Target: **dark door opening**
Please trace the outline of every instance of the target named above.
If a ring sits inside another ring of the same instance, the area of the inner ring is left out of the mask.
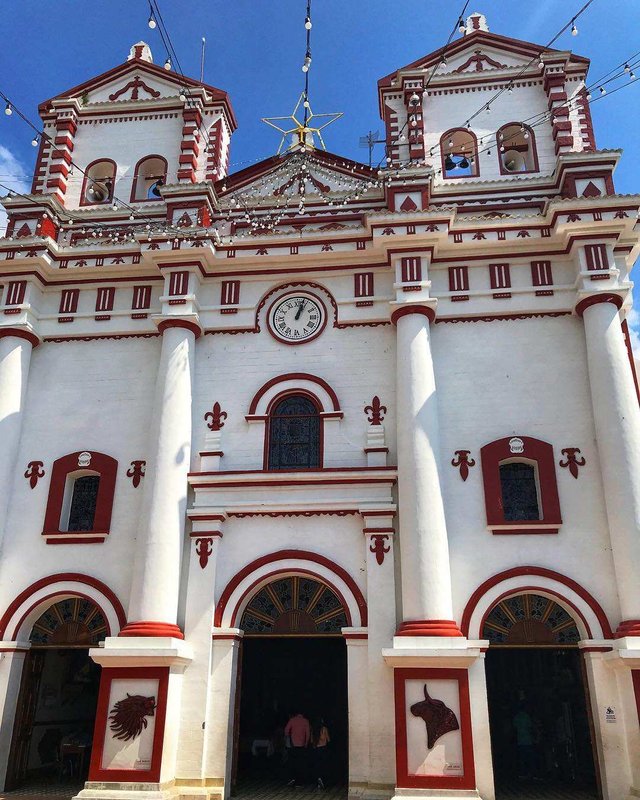
[[[322,718],[328,727],[331,740],[322,765],[325,783],[334,786],[346,784],[348,776],[348,707],[346,646],[343,638],[325,637],[309,637],[255,638],[248,636],[242,643],[242,671],[239,710],[239,730],[237,760],[239,789],[250,786],[254,781],[263,787],[266,783],[284,785],[292,778],[292,760],[286,746],[284,730],[290,715],[299,711],[307,717],[313,726]],[[305,753],[303,772],[309,785],[317,783],[318,754],[310,747]]]
[[[576,648],[501,648],[489,647],[486,658],[486,670],[494,775],[498,800],[502,797],[529,797],[534,786],[539,795],[543,790],[562,789],[564,797],[599,798],[580,653]]]

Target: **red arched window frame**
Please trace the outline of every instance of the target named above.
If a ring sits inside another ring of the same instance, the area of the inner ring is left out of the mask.
[[[479,177],[480,173],[480,165],[478,155],[478,151],[477,138],[473,131],[467,128],[453,128],[445,132],[440,139],[440,148],[442,177],[447,180]],[[451,153],[457,154],[455,150],[455,140],[456,136],[462,139],[462,135],[470,141],[471,148],[469,153],[463,153],[468,158],[473,158],[472,171],[468,174],[463,175],[447,174],[445,163],[447,155]],[[451,137],[454,141],[454,147],[453,149],[448,146],[448,142]]]
[[[520,122],[512,121],[502,126],[496,133],[496,148],[497,150],[500,174],[513,176],[516,175],[529,174],[539,172],[539,165],[535,135],[533,129],[529,126]],[[503,136],[505,129],[516,126],[525,130],[530,135],[528,140],[533,164],[532,169],[513,172],[506,169],[503,163],[501,147],[505,141],[499,137]]]
[[[117,167],[116,163],[113,159],[105,158],[93,160],[85,169],[79,204],[81,206],[104,205],[112,201],[115,191],[115,184],[117,172]],[[86,199],[86,194],[89,182],[94,182],[98,179],[91,173],[92,168],[99,164],[111,165],[111,172],[109,177],[111,177],[111,183],[109,195],[105,200],[98,202],[92,202]]]
[[[49,493],[45,515],[43,534],[48,544],[79,543],[102,543],[110,531],[110,527],[118,462],[110,456],[98,452],[80,451],[58,458],[53,465]],[[68,480],[85,474],[99,475],[100,481],[97,496],[93,527],[91,531],[72,532],[61,529],[61,520]],[[90,456],[89,463],[85,465],[86,453]]]
[[[161,177],[166,182],[168,167],[167,159],[158,154],[149,154],[140,159],[135,166],[130,197],[130,202],[134,202],[138,203],[143,202],[157,202],[157,199],[147,198],[148,197],[136,199],[138,181],[140,170],[145,161],[152,159],[157,159],[163,162],[163,170],[162,174],[155,177]]]
[[[539,439],[523,436],[510,436],[490,443],[481,448],[481,458],[487,520],[487,527],[495,534],[556,534],[562,523],[556,477],[554,452],[552,445]],[[520,462],[535,465],[541,517],[535,520],[506,521],[503,512],[500,465],[509,462]]]
[[[319,420],[319,439],[318,443],[319,455],[319,465],[315,468],[310,468],[311,470],[323,468],[324,460],[324,428],[323,409],[319,400],[311,393],[302,389],[298,390],[293,388],[278,395],[272,399],[268,407],[267,412],[264,447],[263,466],[264,471],[272,471],[285,472],[289,470],[271,468],[269,464],[269,457],[271,438],[272,416],[275,410],[282,401],[290,397],[303,397],[311,402],[317,412]],[[292,471],[304,471],[303,467]]]

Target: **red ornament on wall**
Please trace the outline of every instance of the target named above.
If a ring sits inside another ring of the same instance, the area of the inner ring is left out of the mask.
[[[377,564],[382,565],[384,561],[384,557],[386,553],[390,552],[391,547],[384,544],[389,538],[389,536],[385,534],[375,534],[371,536],[370,552],[375,553]]]
[[[203,569],[207,566],[209,558],[213,551],[213,539],[210,537],[202,537],[196,539],[196,553],[199,557],[199,563],[202,569]]]
[[[576,456],[582,451],[578,448],[564,448],[560,452],[566,456],[566,461],[560,460],[559,465],[564,468],[568,467],[571,474],[576,480],[578,478],[579,468],[586,464],[585,458]]]
[[[384,416],[387,412],[387,407],[381,404],[379,397],[377,395],[373,397],[372,404],[365,407],[363,412],[368,415],[368,420],[371,425],[380,425],[384,419]]]
[[[39,479],[45,476],[45,472],[43,468],[43,461],[30,461],[24,475],[25,478],[29,479],[31,489],[35,488]]]
[[[126,476],[132,478],[132,483],[134,488],[138,487],[142,478],[145,474],[146,460],[135,460],[131,462],[131,467],[127,471]]]
[[[469,468],[475,466],[476,463],[474,459],[469,459],[470,451],[468,450],[456,450],[455,455],[459,458],[451,460],[451,465],[454,467],[459,468],[461,477],[463,481],[467,480],[469,473]]]
[[[205,421],[210,418],[211,421],[207,423],[207,425],[211,431],[219,431],[224,426],[224,422],[227,418],[227,413],[221,410],[221,405],[217,402],[213,406],[212,411],[207,412],[204,416]]]

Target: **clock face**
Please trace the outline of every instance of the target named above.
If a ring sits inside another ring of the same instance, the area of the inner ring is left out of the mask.
[[[276,301],[270,310],[269,319],[269,328],[271,332],[277,339],[292,344],[306,342],[316,337],[323,329],[326,317],[325,308],[318,298],[308,294],[296,294],[287,296]]]

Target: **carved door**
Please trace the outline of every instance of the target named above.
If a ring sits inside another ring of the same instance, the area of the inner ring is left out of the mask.
[[[6,785],[7,790],[16,788],[25,780],[30,746],[40,684],[46,652],[42,650],[34,650],[28,652],[25,658],[21,684],[18,698]]]

